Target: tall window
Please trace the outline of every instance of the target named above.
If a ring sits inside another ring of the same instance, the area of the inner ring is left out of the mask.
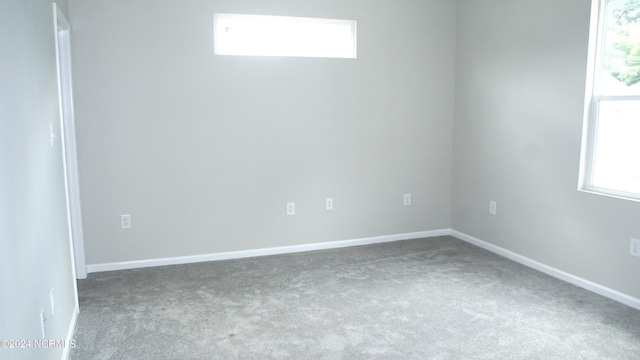
[[[214,14],[214,52],[218,55],[273,56],[349,58],[356,58],[356,21],[350,20],[293,17],[233,14]]]
[[[580,189],[630,199],[640,200],[640,0],[600,0],[594,2],[592,26],[590,37],[590,55],[585,117],[585,131]]]

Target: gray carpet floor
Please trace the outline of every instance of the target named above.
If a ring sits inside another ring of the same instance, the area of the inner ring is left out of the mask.
[[[322,251],[245,259],[90,274],[88,278],[79,282],[80,310],[76,335],[77,347],[71,351],[71,359],[476,359],[640,359],[640,311],[563,282],[451,237],[432,238]]]

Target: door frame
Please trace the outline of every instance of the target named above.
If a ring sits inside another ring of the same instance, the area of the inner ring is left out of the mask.
[[[55,40],[60,118],[60,123],[65,181],[67,200],[67,213],[70,242],[72,265],[74,269],[74,276],[79,279],[87,278],[87,270],[85,257],[81,205],[77,154],[73,94],[71,57],[70,24],[57,5],[53,2],[53,10],[55,33]]]

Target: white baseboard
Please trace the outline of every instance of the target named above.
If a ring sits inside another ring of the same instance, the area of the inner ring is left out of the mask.
[[[193,263],[244,258],[273,255],[340,248],[406,240],[449,235],[450,229],[435,230],[373,237],[357,239],[327,242],[258,249],[187,256],[133,261],[86,265],[89,273],[120,270],[150,267]]]
[[[454,237],[554,277],[632,307],[640,310],[640,300],[628,295],[576,276],[536,261],[458,231],[450,229],[435,230],[347,240],[267,248],[177,257],[109,263],[95,264],[86,265],[89,273],[172,265],[245,258],[320,250],[332,249],[414,239],[451,235]]]
[[[621,303],[640,310],[640,300],[628,295],[584,279],[544,264],[538,262],[523,256],[502,248],[479,239],[452,229],[450,235],[471,244],[487,250],[509,259],[554,277]]]
[[[61,360],[68,360],[70,355],[72,341],[74,338],[77,322],[79,311],[79,306],[77,302],[73,310],[69,326],[65,340],[65,344],[62,355]]]

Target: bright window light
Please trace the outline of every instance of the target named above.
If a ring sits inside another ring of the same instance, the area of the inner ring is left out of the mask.
[[[214,14],[214,51],[216,55],[271,56],[344,58],[356,59],[356,21],[350,20],[254,15],[226,14]]]
[[[585,133],[584,133],[580,189],[592,192],[640,201],[640,0],[594,0],[593,5],[589,69],[585,110]]]

